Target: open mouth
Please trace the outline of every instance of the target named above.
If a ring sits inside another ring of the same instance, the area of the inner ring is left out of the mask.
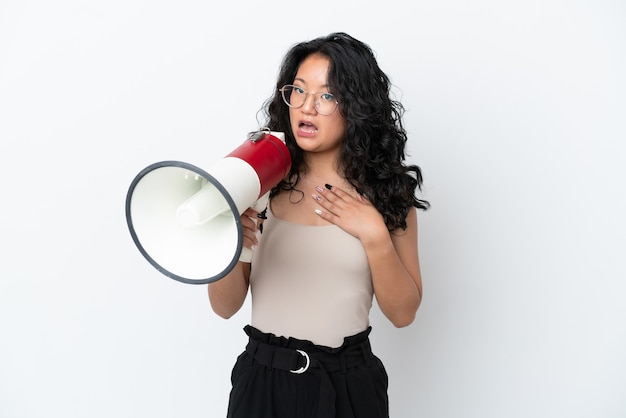
[[[301,121],[299,125],[299,130],[304,133],[311,134],[318,132],[316,126],[309,122],[305,121]]]

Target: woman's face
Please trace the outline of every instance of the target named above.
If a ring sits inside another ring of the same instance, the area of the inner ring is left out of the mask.
[[[345,120],[337,107],[331,114],[323,115],[318,112],[315,105],[315,101],[320,100],[320,93],[334,93],[329,91],[328,80],[329,59],[325,56],[320,54],[312,54],[303,60],[292,84],[303,90],[307,93],[304,105],[298,108],[290,108],[290,118],[293,134],[298,145],[303,151],[310,153],[336,153],[339,149],[345,133]]]

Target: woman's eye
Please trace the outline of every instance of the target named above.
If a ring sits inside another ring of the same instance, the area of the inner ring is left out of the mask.
[[[320,97],[325,101],[334,101],[335,99],[333,95],[329,93],[322,93]]]

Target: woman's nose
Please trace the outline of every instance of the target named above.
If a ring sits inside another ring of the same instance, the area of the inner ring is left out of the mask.
[[[316,102],[316,98],[314,94],[312,94],[308,93],[303,104],[302,109],[305,113],[313,113],[317,112]]]

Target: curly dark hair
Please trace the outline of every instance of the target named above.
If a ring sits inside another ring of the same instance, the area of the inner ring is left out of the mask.
[[[339,163],[342,176],[360,193],[366,196],[382,215],[389,230],[406,229],[406,216],[412,206],[425,210],[430,207],[429,202],[415,197],[416,188],[421,190],[422,180],[421,169],[416,165],[404,164],[407,135],[402,122],[403,104],[390,98],[391,79],[379,68],[373,52],[369,46],[345,33],[337,32],[308,41],[296,44],[289,50],[282,62],[274,94],[264,104],[263,109],[266,119],[266,126],[271,130],[285,133],[286,142],[292,157],[292,165],[289,175],[271,191],[271,195],[283,191],[294,191],[302,173],[307,171],[303,151],[297,146],[291,127],[288,108],[283,101],[279,90],[283,85],[292,83],[303,60],[313,53],[319,53],[329,58],[328,82],[330,90],[340,103],[338,109],[346,119],[346,133],[340,150]]]

